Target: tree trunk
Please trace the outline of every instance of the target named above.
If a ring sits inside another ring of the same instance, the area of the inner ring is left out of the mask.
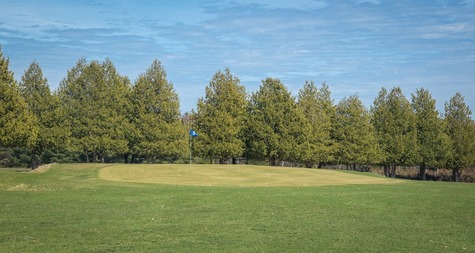
[[[459,182],[460,178],[460,168],[455,168],[451,171],[453,172],[453,178],[454,182]]]
[[[232,158],[232,164],[237,164],[237,159],[236,158]]]
[[[420,165],[420,169],[419,173],[420,179],[425,181],[426,179],[427,169],[425,165]]]
[[[396,173],[397,167],[396,165],[392,165],[391,168],[391,177],[394,178],[396,177]]]
[[[276,158],[272,156],[270,156],[269,159],[269,165],[272,166],[276,166]]]
[[[89,163],[89,155],[88,151],[85,151],[85,155],[86,163]]]
[[[92,163],[96,163],[97,161],[97,153],[95,150],[92,155],[93,155],[92,158]]]
[[[124,164],[128,164],[129,162],[129,154],[125,154],[123,155],[124,163]]]
[[[384,165],[384,175],[385,177],[389,177],[390,176],[389,169],[389,165]]]
[[[32,157],[32,160],[30,162],[30,166],[31,170],[33,170],[37,168],[38,168],[38,164],[35,159],[34,161]]]
[[[31,151],[30,164],[30,168],[33,170],[37,168],[38,168],[39,163],[38,158],[36,154],[36,151],[34,150]]]
[[[312,168],[312,163],[308,162],[310,163],[306,163],[306,168]]]

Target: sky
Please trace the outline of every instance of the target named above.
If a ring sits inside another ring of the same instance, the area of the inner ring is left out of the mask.
[[[61,81],[80,58],[103,61],[108,58],[113,62],[120,74],[128,77],[132,83],[157,59],[162,62],[169,80],[179,95],[182,114],[196,108],[198,98],[203,97],[205,89],[215,72],[229,68],[249,93],[256,92],[265,77],[279,78],[295,97],[306,81],[314,81],[319,87],[324,81],[328,84],[335,103],[356,93],[367,107],[371,106],[381,88],[401,87],[408,100],[420,88],[428,89],[437,103],[437,109],[443,112],[445,103],[457,92],[461,92],[470,108],[475,111],[475,12],[475,0],[450,1],[446,0],[335,0],[294,0],[290,1],[270,0],[173,0],[169,1],[121,0],[102,1],[92,0],[67,1],[61,0],[2,0],[0,12],[0,43],[3,54],[10,59],[10,67],[18,81],[33,61],[38,62],[52,90],[56,89]]]

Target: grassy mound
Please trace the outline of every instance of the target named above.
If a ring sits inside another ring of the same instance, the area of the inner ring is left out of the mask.
[[[312,186],[335,185],[364,184],[384,184],[402,182],[402,180],[394,180],[381,177],[365,175],[361,173],[345,173],[340,171],[324,170],[316,170],[297,168],[274,167],[243,165],[175,165],[117,165],[105,167],[100,170],[99,175],[100,179],[123,182],[152,183],[179,185],[206,186],[225,186],[248,187],[273,186],[277,187],[282,186]]]

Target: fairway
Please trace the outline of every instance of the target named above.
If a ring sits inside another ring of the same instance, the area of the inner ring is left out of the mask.
[[[388,179],[366,173],[259,166],[213,165],[127,165],[105,164],[57,164],[42,173],[19,172],[11,169],[0,169],[0,252],[250,252],[475,252],[475,184],[438,182],[424,182]]]
[[[346,173],[341,171],[313,169],[243,165],[179,165],[175,164],[149,165],[133,165],[121,164],[102,168],[99,172],[99,177],[105,180],[125,182],[169,184],[176,185],[205,186],[223,186],[246,187],[275,186],[312,186],[335,185],[366,184],[381,184],[400,183],[405,181],[392,179],[360,173]]]

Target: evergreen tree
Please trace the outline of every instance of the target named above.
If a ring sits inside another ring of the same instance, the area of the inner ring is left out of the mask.
[[[301,137],[306,135],[301,126],[305,124],[303,112],[298,108],[294,99],[284,85],[278,79],[266,78],[262,83],[258,91],[252,94],[249,104],[248,111],[248,117],[246,133],[247,156],[253,158],[261,160],[268,159],[269,165],[275,166],[279,160],[282,161],[287,160],[294,161],[298,159],[302,144]]]
[[[231,74],[228,67],[224,72],[218,71],[213,77],[205,91],[205,97],[199,99],[196,115],[194,117],[194,123],[197,131],[200,135],[196,142],[196,149],[202,155],[210,158],[212,163],[214,158],[219,158],[221,164],[229,159],[238,157],[242,155],[244,151],[244,143],[242,135],[247,105],[245,88],[240,83],[239,79]]]
[[[102,113],[102,117],[99,121],[100,123],[104,123],[104,130],[101,132],[103,144],[99,146],[100,148],[98,154],[103,162],[106,157],[111,158],[115,156],[124,156],[129,153],[129,149],[127,136],[132,130],[132,125],[128,116],[131,110],[131,98],[132,86],[127,76],[120,75],[111,60],[106,59],[101,65],[103,76],[104,88],[99,86],[102,103],[98,105],[101,109]]]
[[[127,77],[119,75],[111,61],[107,60],[102,63],[97,61],[93,61],[88,64],[85,59],[79,59],[75,67],[68,71],[67,77],[61,82],[59,92],[67,117],[68,124],[71,126],[71,147],[77,151],[82,152],[86,160],[94,162],[100,161],[104,162],[106,158],[127,153],[127,143],[126,136],[129,123],[126,117],[129,106],[130,83]]]
[[[13,72],[9,70],[9,62],[8,58],[5,58],[0,47],[0,147],[18,147],[30,149],[36,142],[38,134],[38,129],[36,125],[37,121],[35,115],[30,112],[25,101],[21,96],[18,86],[14,78]]]
[[[427,169],[431,167],[439,167],[445,164],[447,157],[447,153],[448,137],[445,132],[443,123],[439,117],[439,113],[436,108],[436,102],[432,97],[428,90],[422,88],[416,90],[416,94],[412,94],[412,106],[417,119],[416,123],[417,125],[417,138],[419,150],[418,159],[420,170],[420,177],[422,180],[426,180]]]
[[[376,131],[378,142],[383,152],[383,163],[385,167],[385,176],[396,177],[396,166],[403,165],[412,165],[417,162],[417,142],[416,119],[415,115],[409,102],[404,96],[400,88],[396,87],[391,90],[388,95],[386,89],[382,88],[371,109],[372,113],[372,123]]]
[[[132,95],[132,107],[133,109],[132,120],[135,130],[131,141],[132,145],[132,152],[135,156],[139,156],[150,159],[165,158],[176,158],[185,156],[187,148],[187,136],[186,129],[181,120],[180,116],[178,96],[174,89],[172,84],[166,79],[166,73],[159,60],[154,60],[145,73],[140,75],[133,88]]]
[[[31,158],[30,167],[33,169],[37,167],[41,161],[44,151],[51,149],[64,147],[68,140],[68,135],[69,131],[68,127],[64,125],[64,115],[59,98],[59,97],[51,93],[46,77],[43,77],[42,70],[37,62],[33,62],[25,72],[20,83],[20,91],[27,104],[29,109],[35,116],[38,119],[37,123],[38,131],[38,138],[31,148]]]
[[[370,164],[378,161],[378,152],[379,148],[375,136],[374,129],[370,122],[370,115],[357,95],[353,95],[348,98],[345,98],[339,102],[336,108],[336,116],[334,126],[334,136],[337,148],[336,153],[337,162],[348,165],[347,167],[353,166],[354,170],[357,164]]]
[[[314,83],[307,81],[304,86],[299,92],[298,99],[298,105],[304,114],[308,126],[303,125],[306,139],[305,142],[306,148],[302,149],[301,160],[305,163],[307,167],[311,167],[315,164],[319,165],[333,161],[334,143],[331,136],[332,122],[335,112],[329,88],[324,82],[319,91]]]
[[[450,151],[450,156],[447,164],[448,168],[452,169],[454,181],[459,181],[461,170],[469,167],[475,165],[475,126],[473,121],[471,118],[471,111],[464,101],[464,97],[460,93],[456,93],[450,100],[451,101],[445,103],[445,117],[447,133],[451,140]]]

